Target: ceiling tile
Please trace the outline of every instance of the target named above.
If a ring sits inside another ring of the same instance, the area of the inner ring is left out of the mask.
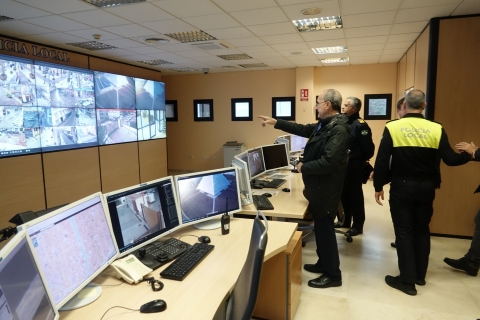
[[[135,41],[128,39],[122,38],[124,39],[120,39],[106,40],[101,42],[118,48],[129,48],[142,46],[142,44],[136,41]]]
[[[456,5],[460,4],[463,0],[403,0],[401,4],[400,9],[415,8],[424,7],[428,7],[446,5]]]
[[[428,21],[422,21],[420,22],[400,23],[394,24],[391,30],[390,34],[413,33],[421,32],[425,27],[428,23]]]
[[[153,22],[140,23],[140,25],[157,32],[163,34],[181,32],[195,31],[199,29],[189,24],[179,20],[174,19],[174,20],[153,21]]]
[[[181,18],[202,16],[223,13],[221,9],[209,0],[195,0],[195,5],[192,5],[192,0],[165,0],[161,1],[150,2],[158,7],[175,16]]]
[[[23,19],[37,17],[41,16],[50,15],[50,13],[45,11],[41,10],[19,3],[8,0],[2,0],[1,3],[1,7],[0,11],[1,15],[7,16],[16,19]]]
[[[282,10],[278,7],[272,8],[267,8],[245,11],[234,12],[230,14],[238,21],[244,25],[247,26],[261,25],[273,23],[287,22],[289,20],[285,15]]]
[[[278,23],[262,25],[252,26],[251,26],[247,28],[255,34],[255,35],[260,36],[274,35],[285,34],[297,33],[298,32],[292,22],[283,22],[282,23]]]
[[[211,0],[215,3],[221,8],[227,12],[231,12],[248,10],[264,8],[273,7],[278,6],[274,0],[244,0],[240,1],[224,0]]]
[[[96,51],[89,51],[93,54],[91,55],[96,55],[102,57],[114,58],[117,57],[128,56],[134,54],[134,53],[124,49],[117,48],[117,49],[100,50]]]
[[[339,16],[341,13],[339,5],[337,1],[316,1],[316,2],[287,5],[282,8],[289,20],[297,20],[306,19],[314,17]],[[301,11],[308,8],[319,8],[323,11],[319,14],[314,16],[309,16],[303,15]]]
[[[102,28],[103,30],[120,35],[124,37],[137,37],[155,35],[157,34],[151,30],[136,24],[130,24],[128,25],[124,25],[112,27],[106,27]]]
[[[188,43],[173,43],[171,44],[164,44],[158,47],[159,48],[165,51],[170,52],[175,52],[192,51],[199,50]]]
[[[161,53],[166,52],[157,47],[148,46],[144,46],[138,47],[139,46],[135,47],[129,48],[129,51],[135,52],[141,54],[145,54],[147,55],[153,53]]]
[[[275,51],[272,47],[265,45],[261,46],[256,46],[238,47],[237,49],[245,53],[250,54],[248,53],[266,52],[275,52]]]
[[[164,20],[175,19],[175,17],[154,5],[150,3],[138,3],[134,5],[119,6],[108,8],[103,9],[108,12],[121,17],[135,23]]]
[[[362,64],[377,64],[379,60],[379,57],[351,57],[350,59],[350,63],[351,65]]]
[[[183,20],[198,28],[202,30],[215,29],[225,28],[238,27],[241,25],[228,15],[224,13],[219,13],[221,14],[216,14],[212,15],[184,18]]]
[[[467,1],[461,4],[454,13],[453,15],[457,16],[458,15],[475,14],[479,14],[480,12],[480,1],[477,0],[473,0],[472,2]]]
[[[349,52],[349,56],[352,57],[374,57],[378,59],[382,53],[382,50],[372,50],[370,51],[351,52]]]
[[[290,50],[280,51],[278,52],[283,56],[290,58],[291,56],[294,60],[296,57],[300,59],[306,59],[301,57],[308,57],[311,59],[316,58],[318,55],[315,54],[311,48],[307,48],[309,49],[294,50]],[[300,54],[298,54],[292,55],[292,52],[298,53],[302,53]]]
[[[389,43],[394,42],[404,42],[408,41],[412,42],[417,39],[417,38],[419,35],[419,33],[410,33],[408,34],[391,35],[388,37],[388,41]]]
[[[305,40],[306,41],[317,41],[328,40],[339,39],[343,39],[345,38],[344,33],[344,29],[335,29],[337,30],[316,31],[309,32],[305,32],[301,33],[301,35]]]
[[[385,45],[386,44],[380,43],[382,44],[378,44],[360,45],[355,45],[357,46],[352,45],[347,47],[347,49],[349,53],[354,52],[358,52],[376,50],[383,50]]]
[[[457,6],[455,5],[446,5],[442,6],[426,7],[399,10],[396,18],[395,23],[400,23],[420,21],[428,21],[432,17],[439,17],[448,16],[454,11]]]
[[[207,63],[217,62],[220,63],[228,63],[226,60],[219,58],[215,56],[209,55],[211,56],[199,56],[195,58],[195,61]]]
[[[218,39],[228,39],[247,38],[255,36],[246,28],[244,27],[236,27],[234,28],[226,28],[211,30],[203,30],[207,33],[213,36]]]
[[[295,51],[305,49],[309,49],[305,42],[301,42],[297,43],[279,44],[272,45],[270,46],[274,49],[278,51],[285,51],[290,50]]]
[[[308,61],[304,61],[300,60],[292,61],[297,67],[308,67],[312,66],[313,67],[322,64],[320,60],[317,59],[317,60]]]
[[[331,40],[327,40],[315,41],[311,41],[307,42],[307,45],[312,48],[328,47],[337,46],[346,46],[346,42],[345,39],[335,39]]]
[[[281,5],[293,5],[298,3],[300,1],[298,0],[277,0],[277,2]],[[309,3],[318,2],[318,0],[299,0],[303,3]],[[328,1],[332,1],[330,0],[325,0]],[[337,0],[333,0],[335,1]]]
[[[95,8],[95,6],[90,5],[82,1],[76,0],[60,0],[62,1],[56,0],[15,0],[17,1],[39,9],[44,10],[56,14],[62,14],[72,12],[80,11],[91,10]]]
[[[81,37],[87,40],[96,40],[93,38],[93,34],[97,34],[101,36],[101,37],[98,41],[102,42],[104,40],[109,40],[121,38],[121,36],[104,31],[104,30],[94,28],[92,29],[85,29],[72,31],[68,31],[67,33],[75,36]]]
[[[190,58],[196,60],[197,57],[203,57],[212,56],[214,50],[211,50],[210,53],[206,52],[207,51],[196,49],[198,50],[186,51],[182,52],[178,52],[179,55],[186,58]]]
[[[284,55],[284,57],[288,59],[290,61],[312,61],[316,62],[323,55],[316,55],[312,52],[314,51],[309,51],[313,54],[303,55],[291,55],[293,54]]]
[[[388,35],[391,27],[391,25],[383,25],[379,26],[371,26],[367,27],[353,28],[345,29],[345,35],[347,39],[350,38],[354,38],[370,36],[375,36]]]
[[[68,31],[72,31],[82,29],[87,29],[91,28],[90,26],[68,19],[64,17],[52,15],[50,16],[46,16],[28,19],[24,20],[24,21],[40,26],[63,32]]]
[[[265,41],[264,43],[260,38],[254,37],[250,37],[252,38],[245,38],[233,39],[229,39],[228,42],[236,47],[246,46],[265,45]]]
[[[0,22],[0,33],[2,34],[15,36],[16,35],[20,36],[21,35],[33,35],[38,34],[51,33],[55,31],[51,29],[37,26],[23,21],[12,20]]]
[[[249,53],[249,55],[256,59],[269,58],[277,57],[281,57],[282,55],[279,53],[275,51],[270,51],[272,52],[261,52]]]
[[[393,10],[397,10],[402,0],[387,0],[389,1],[381,0],[364,0],[360,1],[356,0],[340,0],[342,7],[342,14],[345,15],[365,13],[372,12],[377,12]]]
[[[394,20],[397,11],[386,11],[384,12],[369,13],[363,14],[342,16],[343,25],[345,29],[377,25],[383,25],[392,24]]]
[[[376,36],[374,37],[369,37],[351,38],[346,40],[347,44],[347,46],[351,45],[355,45],[374,44],[384,43],[386,42],[388,37],[386,36]]]
[[[87,24],[97,28],[102,27],[114,26],[121,25],[129,24],[129,21],[116,16],[110,13],[100,10],[91,10],[87,11],[66,14],[62,15],[63,17]]]
[[[405,50],[409,48],[412,44],[412,42],[411,41],[407,41],[405,42],[398,42],[388,43],[385,45],[385,49],[405,49]]]
[[[287,34],[285,35],[279,35],[265,36],[260,38],[266,43],[269,44],[277,44],[288,43],[297,42],[301,42],[304,40],[297,34]]]

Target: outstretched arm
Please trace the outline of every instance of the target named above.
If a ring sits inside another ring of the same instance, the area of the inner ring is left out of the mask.
[[[256,117],[262,119],[262,125],[264,128],[267,124],[270,125],[275,125],[277,122],[277,120],[273,118],[266,116],[260,115]]]

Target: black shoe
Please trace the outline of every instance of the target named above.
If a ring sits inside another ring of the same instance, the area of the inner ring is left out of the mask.
[[[417,285],[422,286],[426,285],[426,281],[423,279],[417,279],[415,283]]]
[[[309,272],[316,273],[323,273],[323,269],[322,268],[317,266],[314,264],[305,264],[303,269]]]
[[[391,242],[391,247],[396,248],[396,243],[395,242]]]
[[[363,230],[359,230],[354,228],[351,228],[345,233],[353,237],[354,236],[356,236],[363,233]]]
[[[444,258],[444,262],[450,266],[457,269],[464,271],[471,276],[477,276],[478,270],[473,267],[470,266],[466,260],[464,256],[463,258],[457,259],[458,260],[448,258]]]
[[[409,284],[402,282],[399,276],[394,277],[389,275],[388,274],[385,278],[385,282],[390,286],[412,296],[417,294],[417,291],[415,287],[415,284]]]
[[[350,224],[343,223],[343,224],[339,221],[338,221],[334,223],[334,228],[350,228]]]
[[[321,288],[338,287],[342,285],[342,280],[335,280],[324,275],[321,276],[315,279],[308,281],[308,286],[310,287],[317,288]]]

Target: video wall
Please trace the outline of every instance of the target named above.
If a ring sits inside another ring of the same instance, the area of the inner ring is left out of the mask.
[[[164,83],[155,81],[77,68],[32,60],[0,55],[0,157],[10,156],[128,142],[166,138],[165,95]]]

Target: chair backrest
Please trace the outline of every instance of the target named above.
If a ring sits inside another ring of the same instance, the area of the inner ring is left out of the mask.
[[[255,307],[259,288],[261,274],[268,237],[267,233],[268,229],[268,223],[264,215],[258,210],[257,215],[254,220],[251,239],[246,261],[242,269],[235,285],[227,303],[226,316],[226,320],[250,320]],[[265,225],[261,221],[259,216],[262,215]]]

